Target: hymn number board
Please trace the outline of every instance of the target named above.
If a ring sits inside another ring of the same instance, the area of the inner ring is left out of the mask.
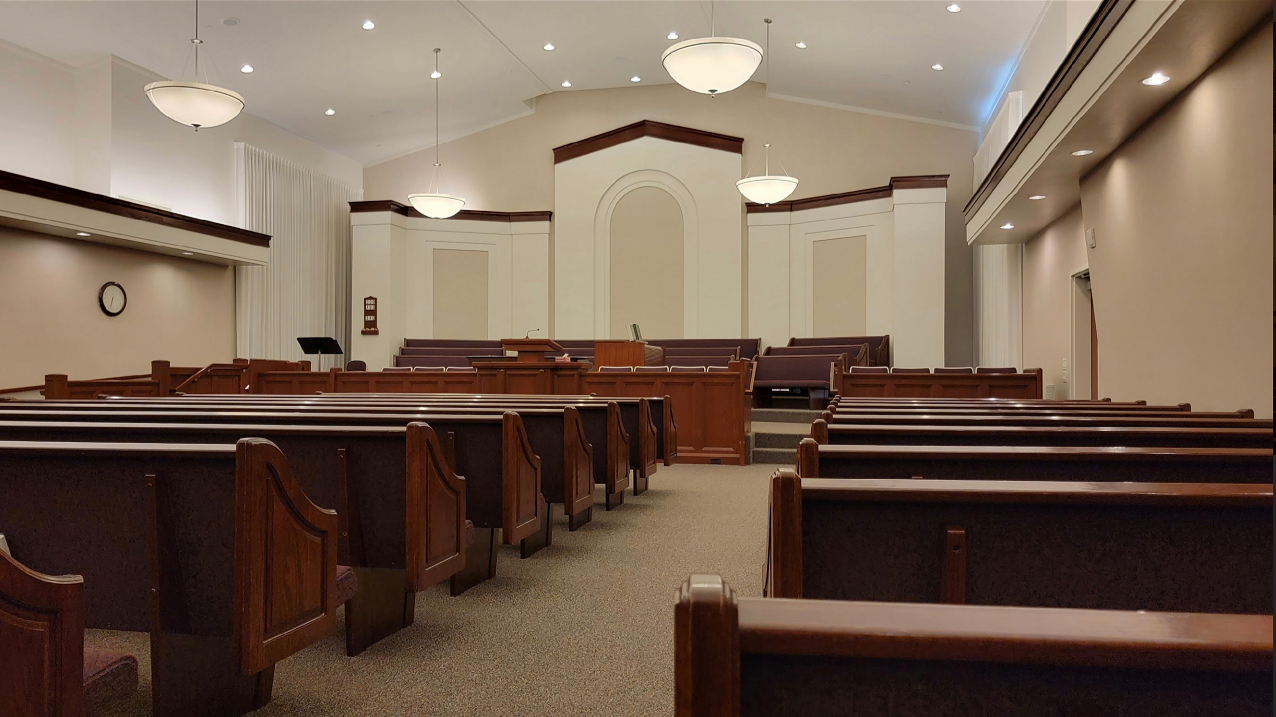
[[[379,333],[377,326],[377,298],[373,296],[367,296],[363,301],[363,308],[364,326],[361,332],[364,335],[374,335]]]

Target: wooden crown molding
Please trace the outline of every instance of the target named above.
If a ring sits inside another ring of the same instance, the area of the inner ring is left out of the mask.
[[[963,210],[964,218],[968,221],[979,210],[1009,169],[1017,160],[1063,98],[1133,4],[1134,0],[1103,0],[1071,49],[1016,130],[1014,134]]]
[[[892,177],[888,185],[840,193],[823,195],[801,199],[779,202],[769,205],[746,202],[746,212],[750,214],[798,211],[845,204],[889,197],[897,190],[911,189],[940,188],[947,186],[949,175],[923,175]]]
[[[110,214],[134,220],[143,221],[261,247],[269,247],[271,239],[270,235],[175,213],[117,198],[90,192],[8,172],[0,171],[0,190],[31,196]]]
[[[477,221],[517,222],[551,221],[552,211],[502,212],[478,210],[462,210],[450,219]],[[362,213],[387,211],[414,218],[427,218],[412,207],[393,200],[350,201],[350,213]]]
[[[604,133],[554,148],[554,164],[559,163],[644,137],[651,137],[740,154],[743,152],[743,138],[649,120],[643,120]]]

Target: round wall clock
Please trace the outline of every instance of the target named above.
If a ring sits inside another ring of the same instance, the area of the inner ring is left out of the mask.
[[[105,314],[112,317],[117,316],[123,312],[127,303],[127,296],[124,289],[118,282],[106,282],[99,291],[99,306]]]

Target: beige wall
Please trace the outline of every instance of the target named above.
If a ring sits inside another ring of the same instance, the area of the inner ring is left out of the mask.
[[[816,241],[812,245],[813,334],[817,336],[858,336],[866,334],[866,236],[855,236]]]
[[[1063,380],[1063,360],[1069,358],[1071,347],[1071,309],[1072,273],[1087,266],[1087,260],[1081,206],[1077,206],[1024,245],[1022,281],[1022,344],[1023,366],[1043,368],[1045,385],[1055,385],[1057,398],[1063,399],[1069,397],[1069,386]],[[1080,358],[1088,364],[1088,355]]]
[[[150,360],[167,359],[174,365],[201,365],[234,359],[235,335],[234,273],[232,268],[0,227],[0,340],[5,348],[0,367],[0,388],[42,383],[45,373],[64,373],[79,380],[150,372]],[[128,298],[126,310],[117,317],[107,317],[98,306],[98,290],[109,280],[123,285]]]
[[[969,365],[971,354],[971,250],[966,246],[961,210],[971,194],[971,162],[978,137],[974,131],[793,102],[767,99],[761,84],[749,83],[735,91],[712,99],[672,85],[555,93],[537,99],[535,113],[445,144],[443,150],[452,188],[467,199],[467,208],[510,211],[551,209],[554,205],[552,148],[644,119],[655,120],[744,137],[744,166],[755,174],[761,171],[762,143],[772,141],[772,157],[802,181],[794,198],[879,186],[895,175],[950,174],[946,222],[945,264],[946,298],[946,351],[949,364]],[[407,193],[419,191],[421,177],[428,177],[433,153],[420,152],[366,168],[364,175],[365,198],[405,201]]]
[[[1095,230],[1097,246],[1088,253],[1099,341],[1099,393],[1118,399],[1144,399],[1159,403],[1190,401],[1196,409],[1253,408],[1260,416],[1272,416],[1272,292],[1273,281],[1272,188],[1272,25],[1264,24],[1082,181],[1084,225]]]
[[[488,339],[488,306],[489,252],[435,248],[433,252],[433,338],[460,339]]]
[[[630,323],[639,323],[644,336],[682,338],[684,325],[683,214],[675,198],[659,187],[639,187],[624,195],[617,204],[612,214],[610,232],[610,290],[611,338],[628,339]]]

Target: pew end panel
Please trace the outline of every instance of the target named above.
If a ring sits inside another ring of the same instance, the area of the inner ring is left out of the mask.
[[[772,475],[769,506],[768,569],[764,595],[777,598],[801,598],[803,574],[802,537],[802,488],[801,479],[794,471],[782,469]]]
[[[718,576],[692,574],[675,592],[675,717],[737,717],[741,714],[740,693],[740,642],[737,601],[732,589]]]
[[[574,531],[592,520],[594,482],[593,469],[593,448],[588,440],[580,413],[575,407],[568,406],[564,410],[564,477],[566,500],[564,505],[569,524],[569,530]]]
[[[607,405],[608,442],[607,471],[605,478],[605,508],[610,511],[624,502],[624,490],[630,485],[630,441],[637,438],[629,436],[625,429],[620,405],[610,400]]]
[[[84,607],[84,580],[76,575],[50,576],[29,569],[0,550],[0,666],[0,696],[7,714],[58,717],[80,717],[86,713],[83,677],[85,616]]]
[[[637,449],[638,460],[634,468],[634,477],[633,492],[635,496],[647,490],[650,475],[657,471],[657,431],[653,418],[650,403],[646,398],[640,398],[638,404],[638,424]]]
[[[523,424],[517,413],[505,412],[502,417],[502,542],[509,546],[530,537],[544,529],[544,525],[549,522],[547,507],[543,507],[541,492],[540,459],[532,449]]]
[[[663,408],[662,412],[664,427],[663,431],[664,437],[664,461],[666,466],[674,465],[678,455],[677,428],[670,396],[666,394],[663,398]]]
[[[408,479],[406,483],[406,542],[407,590],[414,593],[425,590],[459,572],[466,564],[466,495],[464,478],[456,475],[448,465],[437,435],[426,423],[414,422],[407,426],[407,453]]]
[[[268,440],[247,438],[237,443],[234,585],[234,631],[243,675],[250,675],[270,668],[277,662],[332,633],[335,623],[336,591],[337,517],[335,511],[319,508],[306,497],[280,450]]]

